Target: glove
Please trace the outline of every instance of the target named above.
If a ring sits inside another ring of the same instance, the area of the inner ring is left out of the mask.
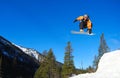
[[[77,20],[76,18],[73,22],[73,23],[77,22]]]

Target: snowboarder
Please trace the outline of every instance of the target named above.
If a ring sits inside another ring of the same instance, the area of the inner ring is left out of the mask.
[[[80,26],[80,32],[84,32],[83,28],[84,29],[87,28],[87,31],[90,35],[92,32],[92,22],[90,20],[88,15],[86,14],[82,16],[80,16],[74,20],[74,23],[78,21],[80,21],[79,28]]]

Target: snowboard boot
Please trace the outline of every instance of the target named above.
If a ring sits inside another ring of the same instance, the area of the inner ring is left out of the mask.
[[[88,29],[87,33],[91,34],[92,33],[92,29]]]
[[[80,32],[84,32],[84,30],[82,29],[80,29]]]

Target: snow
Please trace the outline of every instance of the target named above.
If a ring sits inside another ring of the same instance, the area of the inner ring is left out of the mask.
[[[21,46],[19,46],[13,43],[13,45],[14,45],[20,49],[25,53],[33,57],[37,60],[40,61],[39,57],[39,53],[35,50],[30,48],[25,48]]]
[[[105,53],[100,60],[99,64],[98,65],[98,70],[94,73],[90,73],[82,74],[72,77],[69,78],[120,78],[120,50],[115,50],[117,51],[108,52],[110,53]]]

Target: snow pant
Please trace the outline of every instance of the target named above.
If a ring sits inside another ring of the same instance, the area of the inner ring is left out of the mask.
[[[85,21],[81,21],[79,25],[80,29],[84,29],[87,28],[87,22]]]
[[[83,29],[87,28],[87,21],[81,21],[79,25],[80,29]],[[90,35],[92,33],[92,29],[87,29],[87,30],[89,33]]]

